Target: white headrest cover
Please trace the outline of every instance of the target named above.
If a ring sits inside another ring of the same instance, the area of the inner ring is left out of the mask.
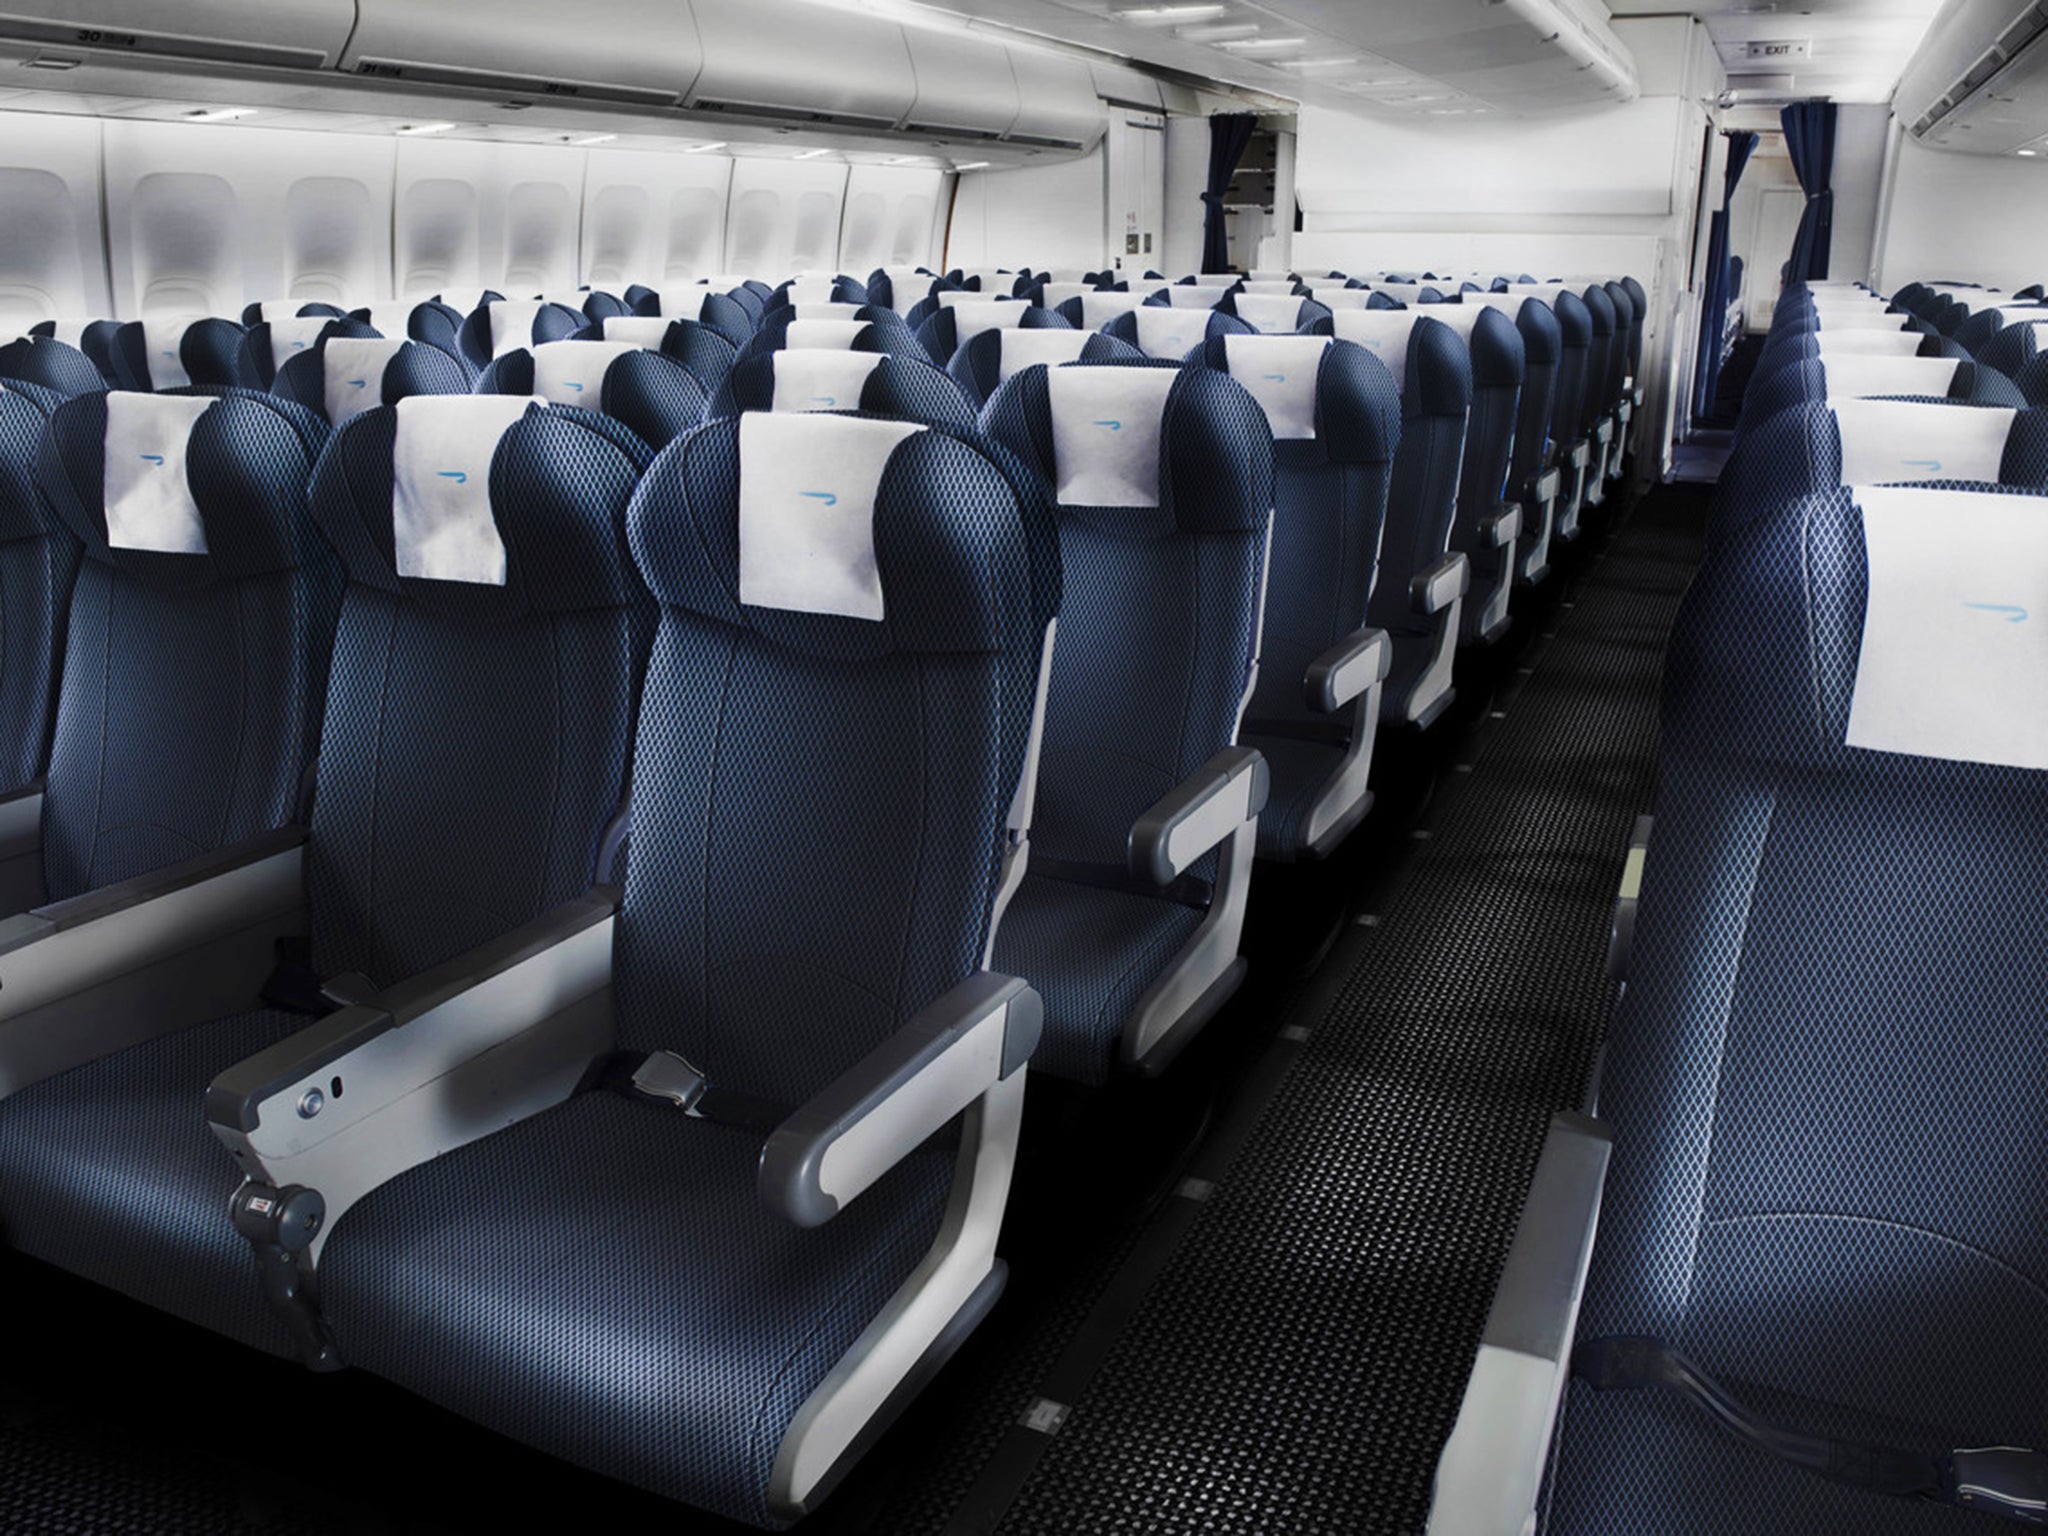
[[[1924,338],[1920,333],[1890,329],[1862,329],[1840,330],[1832,328],[1814,333],[1817,355],[1822,357],[1859,355],[1878,356],[1915,356]]]
[[[310,301],[301,299],[276,299],[259,302],[257,307],[259,323],[271,323],[297,317],[300,310]]]
[[[1295,329],[1299,321],[1302,301],[1296,296],[1239,293],[1234,301],[1238,317],[1262,332],[1289,332]]]
[[[1070,299],[1083,296],[1096,290],[1091,285],[1081,282],[1049,281],[1043,285],[1043,302],[1047,308],[1055,308]]]
[[[884,599],[874,550],[873,519],[880,481],[891,455],[903,440],[925,429],[917,424],[844,417],[749,412],[740,418],[740,457],[738,593],[741,603],[764,608],[877,620],[884,618]]]
[[[331,426],[338,429],[357,414],[381,405],[384,374],[391,360],[407,343],[403,338],[336,338],[330,339],[322,353],[325,414]]]
[[[547,291],[538,296],[542,302],[556,304],[581,313],[592,295],[590,291],[577,289]]]
[[[1009,330],[1022,328],[1025,316],[1035,307],[1021,302],[1009,302],[974,305],[956,305],[951,308],[957,344],[963,345],[986,330]]]
[[[998,353],[998,378],[1001,383],[1026,368],[1041,364],[1053,366],[1077,360],[1094,333],[1082,329],[1010,329],[999,332]]]
[[[1074,285],[1084,284],[1089,274],[1083,268],[1048,268],[1039,273],[1040,278],[1047,282]]]
[[[487,309],[493,357],[501,357],[512,351],[530,348],[534,343],[534,323],[544,304],[539,300],[505,300],[492,302]]]
[[[433,296],[465,317],[474,312],[484,301],[484,296],[489,290],[479,287],[443,289]]]
[[[270,333],[270,345],[273,364],[279,368],[294,354],[311,348],[328,325],[334,323],[332,317],[318,317],[302,318],[294,317],[267,321]]]
[[[780,413],[858,410],[866,381],[882,360],[882,354],[831,350],[787,350],[770,354],[773,385],[771,409]]]
[[[104,449],[103,493],[108,542],[111,548],[176,553],[206,554],[208,546],[203,522],[187,478],[187,446],[194,425],[213,403],[209,398],[153,395],[116,390],[108,394]]]
[[[411,317],[418,306],[410,301],[378,301],[359,308],[367,313],[369,324],[385,338],[404,339],[408,337]]]
[[[1264,296],[1290,296],[1295,294],[1295,285],[1291,280],[1249,280],[1240,285],[1240,295],[1249,294]]]
[[[141,321],[145,356],[152,388],[160,390],[188,386],[192,382],[182,359],[181,346],[185,333],[196,317],[181,315],[146,317]]]
[[[835,278],[820,278],[798,279],[788,284],[785,293],[788,304],[824,303],[833,301],[836,284]]]
[[[1491,308],[1504,313],[1511,319],[1517,318],[1528,296],[1520,293],[1467,292],[1461,295],[1459,306],[1452,307]],[[1441,318],[1432,312],[1432,318]]]
[[[940,308],[953,308],[1009,304],[1023,307],[1024,300],[1009,297],[965,290],[944,290],[936,296]]]
[[[1315,301],[1333,310],[1344,309],[1362,309],[1368,307],[1371,296],[1370,290],[1349,288],[1342,285],[1311,290],[1311,296]]]
[[[1960,362],[1947,358],[1903,357],[1880,357],[1854,354],[1820,360],[1826,398],[1880,395],[1944,395],[1952,385]]]
[[[1212,309],[1232,290],[1227,286],[1195,285],[1176,285],[1166,288],[1170,303],[1174,308],[1197,309]]]
[[[1857,679],[1845,736],[1849,747],[2033,769],[2048,768],[2048,534],[2040,503],[2034,497],[1898,487],[1858,487],[1853,494],[1863,514],[1869,581]]]
[[[1148,357],[1179,361],[1206,339],[1210,313],[1203,310],[1179,309],[1156,306],[1144,306],[1133,310],[1138,348]]]
[[[1014,288],[1018,274],[994,269],[965,269],[962,274],[963,280],[979,282],[979,291],[983,296],[996,295],[1009,296]]]
[[[851,303],[833,302],[802,302],[786,306],[791,310],[794,319],[831,320],[845,320],[857,318],[863,306]]]
[[[1337,337],[1354,342],[1371,350],[1390,371],[1397,389],[1405,388],[1405,371],[1410,333],[1419,320],[1433,317],[1419,310],[1382,310],[1343,310],[1334,314],[1334,332]]]
[[[1222,339],[1229,373],[1254,397],[1265,411],[1275,440],[1313,439],[1316,435],[1315,404],[1320,365],[1330,338],[1293,336],[1257,337],[1229,334]]]
[[[1276,269],[1261,269],[1253,268],[1248,275],[1248,281],[1253,282],[1292,282],[1290,274],[1284,270]]]
[[[2003,453],[2017,411],[2009,408],[1868,399],[1831,401],[1840,439],[1843,484],[1860,485],[1902,481],[1943,479],[1998,482]]]
[[[1084,329],[1099,329],[1118,315],[1135,311],[1144,305],[1148,294],[1136,291],[1099,291],[1080,295]]]
[[[850,350],[867,326],[865,322],[853,321],[799,319],[791,322],[785,330],[785,347],[789,349],[815,349]]]
[[[2048,317],[2021,321],[2019,325],[2032,332],[2037,353],[2048,346]]]
[[[1412,305],[1418,301],[1422,289],[1426,286],[1439,293],[1443,291],[1439,285],[1414,282],[1375,282],[1372,287],[1405,304]]]
[[[397,402],[393,459],[393,525],[396,566],[399,576],[502,587],[506,580],[506,553],[490,507],[490,472],[497,445],[507,429],[524,415],[533,401],[525,396],[470,395],[419,395]]]
[[[673,320],[665,317],[616,316],[602,322],[602,339],[608,343],[616,342],[631,346],[658,350],[666,337]]]
[[[1823,312],[1818,317],[1817,334],[1849,332],[1904,332],[1909,326],[1905,316],[1885,313],[1881,309],[1846,313],[1838,312]]]
[[[1447,303],[1422,307],[1421,313],[1425,317],[1446,325],[1456,331],[1469,342],[1482,314],[1486,313],[1489,306],[1475,304],[1469,306],[1462,303]]]
[[[1555,309],[1560,295],[1569,293],[1576,297],[1582,297],[1582,291],[1563,284],[1511,284],[1508,293],[1520,299],[1534,297]]]
[[[565,340],[543,344],[533,349],[534,369],[533,394],[554,404],[601,410],[603,381],[612,364],[622,356],[649,350],[636,344],[608,339],[600,341]]]
[[[1047,370],[1055,465],[1056,497],[1062,503],[1081,506],[1157,507],[1160,503],[1160,430],[1165,402],[1179,371],[1138,367],[1062,367]]]

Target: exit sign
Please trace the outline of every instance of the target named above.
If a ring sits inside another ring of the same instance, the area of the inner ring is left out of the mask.
[[[1746,44],[1745,56],[1748,60],[1779,62],[1810,59],[1811,53],[1811,40],[1773,40],[1769,41],[1751,41]]]

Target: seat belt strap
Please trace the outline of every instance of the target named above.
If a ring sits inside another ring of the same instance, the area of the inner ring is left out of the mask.
[[[600,1084],[631,1097],[663,1103],[681,1111],[687,1117],[745,1130],[766,1140],[791,1114],[790,1107],[717,1084],[680,1054],[669,1050],[649,1053],[626,1052],[614,1056],[599,1078]]]
[[[1951,1505],[2035,1525],[2048,1525],[2048,1455],[2018,1447],[1961,1448],[1939,1456],[1870,1442],[1825,1437],[1777,1424],[1751,1411],[1696,1364],[1657,1337],[1617,1336],[1580,1341],[1572,1354],[1572,1375],[1597,1391],[1668,1390],[1685,1399],[1735,1439],[1768,1456],[1836,1482],[1879,1494]]]

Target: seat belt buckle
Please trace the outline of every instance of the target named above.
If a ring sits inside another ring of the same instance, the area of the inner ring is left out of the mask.
[[[634,1072],[631,1079],[632,1088],[644,1096],[668,1101],[686,1114],[694,1115],[708,1085],[705,1074],[673,1051],[658,1051],[649,1055]]]
[[[1954,1505],[2024,1523],[2048,1526],[2048,1456],[2036,1450],[2007,1446],[1955,1449],[1948,1459],[1948,1473]]]

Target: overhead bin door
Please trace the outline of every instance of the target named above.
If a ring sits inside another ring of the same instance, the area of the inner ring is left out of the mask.
[[[723,110],[815,121],[893,128],[911,112],[918,87],[903,29],[878,17],[789,0],[692,0],[705,57],[689,104],[696,110]]]
[[[0,0],[0,38],[147,55],[184,57],[288,67],[330,67],[339,59],[357,12],[352,0],[196,0],[171,5],[162,0]]]
[[[1016,121],[1020,105],[1018,86],[1007,49],[999,42],[960,34],[909,28],[904,34],[914,68],[916,95],[907,126],[911,131],[995,139],[1008,132]]]
[[[672,106],[689,90],[698,73],[701,51],[690,7],[678,0],[430,0],[355,0],[361,16],[342,62],[347,71],[380,78],[649,106]]]

